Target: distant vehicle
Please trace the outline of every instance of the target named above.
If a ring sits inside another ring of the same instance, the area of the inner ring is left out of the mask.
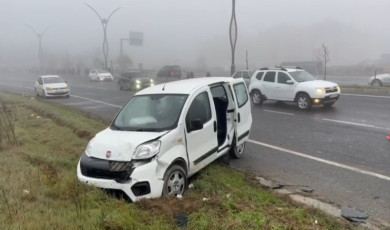
[[[81,155],[77,168],[77,176],[79,181],[87,184],[106,189],[122,190],[133,202],[146,198],[155,198],[165,195],[182,195],[187,187],[188,178],[222,156],[228,154],[233,158],[242,158],[245,148],[245,143],[249,138],[252,122],[251,107],[247,87],[242,79],[238,79],[218,77],[209,77],[205,78],[196,78],[166,83],[147,88],[137,93],[125,104],[109,127],[97,134],[88,144],[85,150]]]
[[[38,77],[35,83],[35,92],[36,96],[49,97],[69,97],[70,95],[70,90],[68,85],[64,79],[59,76],[55,75],[46,75]]]
[[[243,78],[247,87],[249,87],[250,82],[252,74],[253,74],[253,70],[241,70],[236,72],[235,72],[232,77],[235,78]]]
[[[120,90],[124,90],[127,89],[133,91],[137,91],[154,85],[154,79],[148,77],[144,72],[138,71],[129,71],[121,74],[121,76],[118,80],[118,86]]]
[[[178,65],[169,65],[162,67],[157,74],[157,77],[166,77],[181,78],[182,76],[182,71],[180,66]]]
[[[253,104],[260,105],[266,100],[293,102],[297,103],[299,109],[304,110],[310,110],[313,105],[323,105],[329,107],[333,105],[340,97],[340,89],[338,84],[328,81],[318,80],[307,72],[299,68],[287,68],[282,67],[278,68],[263,68],[254,72],[250,82],[249,90]]]
[[[368,79],[368,84],[375,87],[388,86],[390,86],[390,74],[378,74],[380,75],[373,76]]]
[[[112,74],[105,70],[97,69],[92,69],[91,71],[90,69],[89,77],[91,81],[113,81],[113,77]]]

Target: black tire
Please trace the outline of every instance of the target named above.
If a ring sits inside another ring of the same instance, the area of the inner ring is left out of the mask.
[[[261,105],[262,104],[264,100],[263,96],[259,90],[253,90],[251,94],[251,99],[253,103],[253,104],[257,105]]]
[[[233,142],[229,152],[230,157],[234,159],[238,159],[242,158],[245,148],[245,142],[242,144],[238,146],[236,145],[236,141],[234,136],[233,141]]]
[[[371,85],[374,87],[379,87],[383,86],[382,82],[378,79],[374,79],[376,80],[373,80]]]
[[[171,165],[167,170],[164,175],[164,182],[162,194],[165,196],[172,196],[182,195],[184,192],[187,185],[187,174],[181,165]]]
[[[296,100],[298,108],[301,110],[307,111],[311,109],[312,103],[311,99],[309,95],[305,93],[302,93],[298,95]]]

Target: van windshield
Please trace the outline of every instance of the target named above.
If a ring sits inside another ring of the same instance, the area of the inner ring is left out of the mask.
[[[133,97],[122,109],[117,116],[111,126],[111,128],[116,130],[139,131],[160,132],[166,130],[170,130],[176,127],[183,107],[188,95],[178,94],[154,94],[150,95],[142,95]]]

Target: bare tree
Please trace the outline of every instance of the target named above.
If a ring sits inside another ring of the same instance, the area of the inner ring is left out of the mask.
[[[317,59],[322,62],[324,63],[324,80],[326,80],[327,66],[327,64],[330,60],[329,55],[329,51],[327,46],[326,46],[324,42],[321,47],[321,48],[318,49],[317,55]]]

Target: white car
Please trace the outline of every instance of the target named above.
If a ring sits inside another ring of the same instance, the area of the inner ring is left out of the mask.
[[[266,100],[270,100],[292,102],[296,102],[300,110],[310,110],[313,105],[323,105],[329,107],[333,105],[340,97],[340,89],[338,84],[328,81],[318,80],[310,74],[299,68],[284,68],[282,67],[278,68],[263,68],[254,72],[251,78],[249,89],[253,104],[260,105]]]
[[[70,89],[67,83],[64,79],[59,76],[55,75],[45,75],[37,78],[34,89],[35,89],[35,93],[37,96],[48,97],[60,97],[58,96],[69,97],[70,95]]]
[[[98,69],[92,69],[89,74],[89,77],[91,81],[113,81],[113,77],[112,74],[107,71]]]
[[[191,176],[221,156],[228,154],[234,158],[241,158],[245,148],[245,142],[248,140],[252,122],[251,107],[248,92],[243,80],[223,77],[210,77],[182,80],[149,87],[135,94],[123,107],[108,128],[98,133],[89,143],[81,157],[77,167],[77,174],[79,181],[105,189],[122,190],[133,202],[145,198],[155,198],[164,195],[182,195],[187,185],[187,178]]]
[[[370,77],[368,81],[368,84],[375,87],[388,86],[390,86],[390,74],[378,74],[378,75]]]

